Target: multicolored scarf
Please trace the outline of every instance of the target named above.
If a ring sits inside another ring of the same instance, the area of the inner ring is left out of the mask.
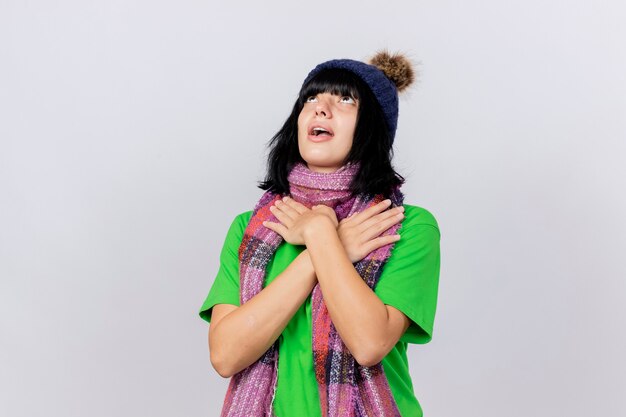
[[[400,416],[381,363],[367,368],[358,364],[344,344],[333,324],[323,298],[319,283],[312,290],[312,343],[314,364],[323,417],[367,417]],[[322,173],[311,171],[303,162],[295,165],[288,175],[291,198],[310,208],[314,205],[324,204],[334,209],[339,221],[379,203],[385,198],[382,194],[367,198],[351,195],[349,187],[353,177],[358,172],[358,164],[349,163],[332,173]],[[239,249],[240,271],[240,303],[245,303],[262,290],[268,263],[283,240],[282,236],[261,224],[265,220],[279,222],[269,209],[282,195],[267,191],[256,204]],[[221,417],[271,417],[277,379],[278,359],[278,340],[256,362],[233,376],[228,386]],[[360,261],[354,264],[355,268],[370,288],[374,288],[381,274],[383,265],[390,256],[393,244],[388,244],[373,251]],[[391,207],[402,205],[404,196],[397,186],[391,193]],[[382,235],[395,234],[400,227],[400,222],[387,230]]]

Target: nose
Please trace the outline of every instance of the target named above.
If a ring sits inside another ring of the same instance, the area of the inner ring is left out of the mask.
[[[326,117],[328,118],[333,116],[332,115],[329,107],[324,99],[320,99],[316,107],[316,115]]]

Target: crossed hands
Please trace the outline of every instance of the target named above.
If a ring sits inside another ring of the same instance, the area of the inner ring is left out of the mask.
[[[387,211],[392,202],[387,199],[359,213],[354,214],[338,222],[334,209],[324,205],[314,206],[310,209],[289,197],[285,197],[281,200],[277,200],[269,209],[281,223],[265,221],[263,225],[281,235],[286,242],[296,245],[305,245],[307,233],[313,228],[320,227],[320,222],[331,222],[349,258],[352,263],[358,262],[374,250],[400,239],[400,234],[381,236],[379,235],[404,218],[404,206],[399,206]]]

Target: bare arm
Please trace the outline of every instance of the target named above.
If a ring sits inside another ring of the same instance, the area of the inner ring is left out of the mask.
[[[281,223],[263,223],[279,233],[290,243],[306,245],[331,318],[341,338],[359,364],[366,366],[371,366],[381,361],[397,342],[411,323],[404,313],[391,306],[385,305],[363,280],[354,267],[353,263],[364,258],[371,251],[398,239],[393,236],[377,236],[404,217],[401,208],[385,211],[391,201],[387,200],[371,207],[338,224],[334,211],[326,206],[313,207],[313,211],[287,197],[281,201],[276,201],[276,208],[272,207],[272,211]]]
[[[245,303],[239,307],[226,304],[219,304],[213,307],[211,322],[209,329],[209,345],[211,362],[216,371],[223,377],[227,378],[244,369],[257,360],[277,339],[295,313],[311,292],[317,281],[308,251],[304,249],[293,262],[265,288]]]
[[[409,320],[402,312],[391,306],[385,305],[360,276],[349,259],[333,224],[326,218],[320,217],[317,226],[310,228],[306,236],[307,245],[331,319],[342,339],[358,363],[365,366],[372,366],[380,362],[393,347],[409,326]]]

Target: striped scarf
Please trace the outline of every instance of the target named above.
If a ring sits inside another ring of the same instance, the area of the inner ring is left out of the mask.
[[[362,366],[357,363],[341,339],[331,320],[318,282],[312,292],[312,346],[315,372],[323,417],[367,417],[400,416],[381,363],[371,367]],[[335,209],[338,221],[381,202],[385,197],[381,194],[368,198],[350,195],[349,187],[353,177],[358,171],[358,164],[349,163],[332,173],[322,173],[311,171],[304,163],[297,163],[288,175],[291,197],[309,208],[315,205],[324,204]],[[261,224],[265,220],[279,222],[269,209],[282,195],[267,191],[256,204],[239,249],[240,273],[240,301],[242,305],[262,290],[268,263],[283,240],[282,236]],[[272,404],[276,388],[278,363],[278,340],[256,362],[233,376],[228,386],[221,417],[272,417]],[[373,251],[360,261],[354,264],[355,268],[370,288],[374,289],[380,277],[383,265],[390,256],[393,242]],[[397,186],[391,194],[391,208],[403,204],[403,195]],[[400,227],[400,222],[385,231],[382,235],[395,234]]]

